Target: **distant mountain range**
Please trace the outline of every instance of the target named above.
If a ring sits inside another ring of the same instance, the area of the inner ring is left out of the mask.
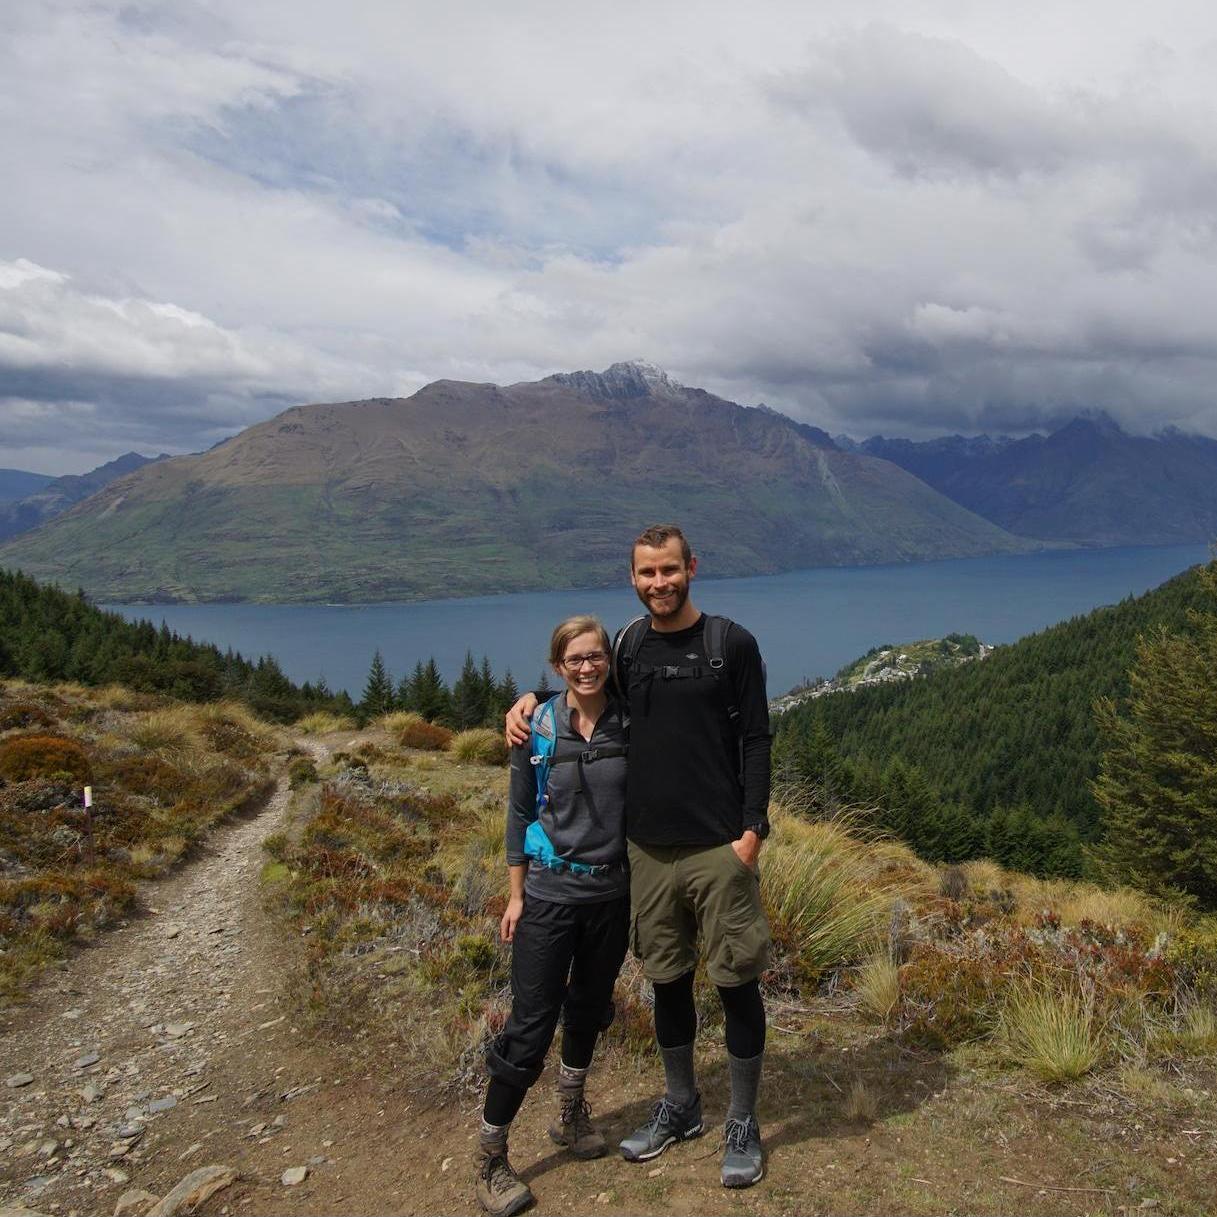
[[[37,479],[36,483],[22,495],[14,497],[12,501],[0,501],[0,539],[11,537],[37,528],[77,503],[82,502],[116,479],[164,457],[151,458],[130,452],[83,475],[67,475],[55,478],[33,474],[23,474],[18,471],[0,471],[15,474],[22,479]],[[15,478],[13,485],[21,485]]]
[[[1217,440],[1170,429],[1152,437],[1130,435],[1106,414],[1096,413],[1074,419],[1048,436],[1033,435],[1023,439],[954,436],[921,442],[877,436],[860,443],[858,450],[895,463],[970,510],[1017,535],[1096,546],[1182,543],[1217,539]]]
[[[0,505],[18,500],[36,492],[54,479],[53,475],[47,475],[12,469],[0,469]]]
[[[862,564],[1009,552],[1036,548],[955,503],[903,469],[866,453],[842,452],[826,433],[767,409],[745,407],[675,382],[653,365],[636,362],[508,386],[439,380],[409,398],[294,407],[200,455],[161,460],[113,481],[88,500],[0,547],[0,563],[113,600],[380,601],[538,588],[601,585],[624,580],[629,541],[645,524],[679,520],[703,557],[703,574],[727,576],[827,565]]]

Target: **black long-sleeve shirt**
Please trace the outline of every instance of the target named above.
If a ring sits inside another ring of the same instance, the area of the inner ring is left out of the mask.
[[[627,836],[638,844],[660,846],[717,845],[740,838],[744,825],[766,821],[770,789],[770,732],[763,666],[756,640],[746,629],[732,622],[725,641],[725,663],[717,678],[713,675],[675,679],[633,675],[628,692],[631,737],[627,784]],[[657,632],[650,627],[638,651],[635,668],[707,666],[703,616],[690,628],[672,633]],[[733,726],[726,711],[732,703],[739,709],[738,725]],[[742,786],[740,780],[741,741],[743,765]]]

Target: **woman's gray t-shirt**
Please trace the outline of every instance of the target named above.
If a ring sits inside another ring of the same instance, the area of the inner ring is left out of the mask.
[[[557,697],[554,716],[556,736],[553,758],[564,763],[550,763],[547,787],[549,799],[539,818],[558,856],[589,865],[609,865],[607,873],[592,876],[551,869],[525,856],[524,843],[527,827],[536,817],[536,769],[531,762],[531,745],[512,748],[508,807],[506,821],[506,851],[508,864],[530,863],[524,890],[528,896],[557,903],[601,902],[628,894],[625,831],[626,756],[604,756],[594,760],[567,760],[598,749],[624,746],[628,738],[628,722],[619,704],[610,698],[588,742],[572,727],[570,710],[564,694]]]

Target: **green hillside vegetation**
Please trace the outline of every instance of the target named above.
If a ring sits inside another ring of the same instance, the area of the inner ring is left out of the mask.
[[[1104,746],[1093,709],[1099,699],[1123,700],[1129,689],[1128,672],[1137,657],[1138,638],[1161,626],[1185,635],[1196,629],[1188,611],[1203,608],[1210,596],[1194,570],[1141,597],[1067,621],[993,652],[984,662],[967,664],[908,681],[825,696],[798,706],[777,720],[775,752],[780,767],[842,805],[859,802],[877,807],[879,822],[931,859],[954,860],[988,856],[1014,868],[1041,874],[1081,875],[1085,864],[1085,845],[1100,836],[1101,812],[1091,788]]]
[[[44,965],[62,956],[72,945],[86,942],[135,906],[135,881],[163,875],[190,852],[212,826],[232,812],[256,803],[272,788],[271,758],[282,743],[274,730],[254,717],[245,706],[229,700],[194,706],[112,685],[96,690],[77,684],[37,684],[12,680],[0,682],[0,1004],[15,999]],[[96,802],[90,818],[83,809],[85,784],[91,784]]]
[[[1211,1106],[1211,1062],[1217,1051],[1217,929],[1212,921],[1168,910],[1136,891],[1014,873],[988,861],[933,867],[904,846],[793,796],[787,789],[771,808],[773,832],[763,852],[762,892],[774,931],[775,955],[762,983],[775,1026],[766,1083],[800,1109],[819,1132],[839,1122],[892,1121],[907,1140],[921,1137],[910,1068],[936,1073],[936,1090],[970,1070],[973,1084],[994,1095],[974,1108],[988,1129],[1006,1086],[1025,1104],[1041,1085],[1071,1085],[1071,1103],[1120,1102],[1121,1117],[1150,1108],[1153,1120],[1198,1120]],[[503,1023],[510,999],[508,951],[496,934],[507,894],[502,838],[507,774],[399,745],[390,735],[371,731],[320,768],[319,783],[297,793],[290,830],[268,841],[264,881],[305,953],[295,993],[303,1026],[342,1042],[383,1029],[410,1057],[420,1093],[454,1099],[467,1112],[482,1080],[482,1049]],[[636,961],[629,958],[619,979],[597,1084],[656,1068],[649,994]],[[712,987],[700,974],[696,990],[708,1058],[718,1053],[722,1009]],[[925,1112],[926,1136],[940,1136],[943,1111]],[[1106,1187],[1115,1161],[1107,1158],[1091,1182]],[[831,1093],[821,1073],[845,1062]],[[974,1198],[967,1210],[1008,1211],[1009,1201],[978,1206]]]

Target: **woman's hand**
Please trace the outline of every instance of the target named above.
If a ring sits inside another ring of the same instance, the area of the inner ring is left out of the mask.
[[[530,719],[538,703],[534,694],[530,692],[525,694],[514,703],[505,716],[505,735],[508,746],[523,745],[528,743],[531,737]]]
[[[513,896],[508,899],[506,909],[501,920],[500,930],[502,941],[508,943],[513,942],[516,926],[523,912],[524,900],[522,896]]]

